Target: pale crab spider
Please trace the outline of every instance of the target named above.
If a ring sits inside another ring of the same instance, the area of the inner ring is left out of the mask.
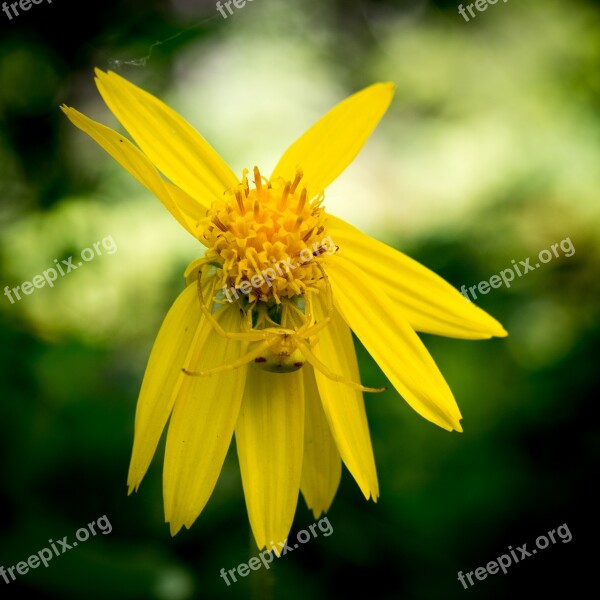
[[[297,329],[291,329],[279,326],[269,317],[265,307],[259,305],[258,309],[263,311],[262,318],[276,325],[254,330],[252,326],[252,310],[258,306],[256,302],[246,311],[245,332],[226,332],[207,308],[202,291],[201,269],[198,273],[198,292],[201,310],[217,333],[226,338],[248,342],[257,345],[234,362],[203,371],[191,371],[181,368],[186,375],[202,377],[233,370],[250,363],[263,370],[275,373],[289,373],[297,371],[307,362],[316,370],[333,381],[343,383],[361,391],[375,393],[385,391],[386,387],[378,388],[366,387],[332,371],[312,353],[310,339],[330,322],[333,311],[333,301],[330,285],[322,267],[318,264],[327,288],[327,316],[318,323],[314,319],[311,297],[307,299],[306,306],[307,314],[289,302],[284,308],[294,311],[296,318],[300,318],[305,322]]]

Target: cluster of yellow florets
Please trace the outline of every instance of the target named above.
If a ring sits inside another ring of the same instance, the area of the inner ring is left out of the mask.
[[[325,253],[332,253],[325,239],[325,212],[321,205],[323,198],[322,194],[309,199],[307,189],[300,186],[302,173],[298,172],[293,182],[285,181],[281,178],[270,181],[260,175],[259,169],[254,167],[254,187],[250,188],[246,170],[243,175],[242,182],[237,188],[228,191],[223,199],[214,203],[201,226],[200,240],[208,247],[205,258],[213,264],[221,265],[217,275],[221,277],[218,287],[239,290],[251,300],[267,301],[273,297],[277,303],[282,299],[304,294],[307,288],[315,287],[322,276],[321,271],[317,265],[318,258]]]

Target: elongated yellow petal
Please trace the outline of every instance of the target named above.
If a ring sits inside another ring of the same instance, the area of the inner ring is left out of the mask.
[[[304,379],[305,408],[306,412],[304,439],[304,452],[301,483],[301,490],[307,505],[313,512],[314,518],[318,519],[322,513],[328,511],[337,491],[341,477],[341,461],[339,452],[324,413],[313,370],[308,364],[302,368]]]
[[[166,521],[170,523],[171,534],[175,535],[184,524],[188,529],[203,509],[214,488],[230,445],[242,398],[246,375],[247,365],[234,370],[203,377],[183,374],[169,426],[166,444],[163,479],[163,487]],[[177,364],[178,369],[184,367],[192,371],[205,370],[231,363],[246,351],[247,343],[223,337],[216,332],[206,317],[201,323],[200,331],[187,364]],[[239,309],[236,305],[228,305],[213,315],[226,331],[239,332],[240,319]]]
[[[201,319],[201,314],[195,285],[190,285],[178,297],[167,314],[153,346],[142,383],[136,410],[134,442],[128,477],[129,493],[138,489],[151,461],[165,425],[172,409],[183,375],[180,368],[184,364],[196,337]]]
[[[327,264],[327,273],[333,289],[335,302],[346,322],[353,330],[397,390],[412,407],[425,418],[446,429],[462,431],[459,421],[462,417],[451,391],[434,361],[417,335],[391,300],[379,286],[377,282],[341,255],[337,255]]]
[[[161,101],[113,72],[105,73],[96,69],[96,82],[100,93],[109,108],[134,139],[140,148],[163,174],[207,209],[214,199],[221,199],[224,191],[238,184],[237,178],[219,155],[194,128],[173,110]]]
[[[259,549],[266,547],[279,553],[291,527],[297,504],[301,478],[304,428],[304,396],[302,375],[300,371],[287,374],[271,373],[254,368],[249,368],[243,403],[235,430],[236,442],[247,509],[252,530]]]
[[[339,247],[340,254],[377,280],[379,285],[392,301],[397,303],[396,308],[416,331],[451,337],[470,339],[485,339],[493,336],[502,337],[508,335],[501,324],[483,310],[471,303],[446,281],[416,261],[388,246],[364,234],[339,218],[330,217],[328,232]]]
[[[323,408],[342,460],[356,481],[366,499],[372,498],[376,501],[379,495],[379,490],[375,464],[362,392],[342,383],[334,382],[316,370],[314,371]],[[318,333],[319,342],[313,347],[314,354],[334,372],[358,383],[360,378],[354,345],[349,327],[335,309],[331,322]],[[315,306],[317,322],[321,321],[327,314],[323,301],[316,301]]]
[[[392,83],[377,83],[366,88],[349,97],[337,105],[318,121],[295,142],[286,151],[275,168],[271,178],[278,177],[293,181],[298,168],[305,174],[301,184],[306,186],[311,195],[317,194],[328,186],[354,159],[386,111],[392,99],[394,88]]]
[[[180,211],[185,217],[193,231],[193,235],[202,243],[206,245],[206,241],[201,238],[201,233],[200,224],[208,212],[205,206],[197,202],[189,194],[170,182],[164,180],[164,184],[174,202]]]
[[[162,179],[156,169],[147,157],[127,139],[115,131],[87,117],[75,109],[62,105],[61,109],[73,124],[91,137],[95,141],[123,167],[158,198],[183,227],[196,237],[196,229],[192,220],[178,208],[179,195],[173,198],[172,193],[179,193],[175,186],[167,187],[168,183]]]

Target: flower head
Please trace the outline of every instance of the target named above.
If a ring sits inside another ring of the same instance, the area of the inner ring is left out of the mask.
[[[397,390],[418,413],[444,429],[461,431],[461,415],[449,388],[416,331],[474,340],[507,335],[501,325],[437,275],[403,254],[367,236],[324,210],[325,189],[354,158],[391,103],[394,87],[388,83],[373,84],[338,104],[287,150],[268,179],[255,167],[244,171],[240,181],[201,135],[167,105],[114,73],[97,71],[97,86],[106,103],[138,145],[71,108],[61,107],[66,115],[162,201],[179,223],[205,247],[203,256],[193,261],[185,272],[186,285],[165,318],[150,354],[137,405],[133,450],[128,480],[130,491],[137,490],[149,466],[164,428],[169,420],[163,475],[165,514],[173,535],[196,520],[212,493],[234,433],[248,513],[258,547],[277,550],[291,527],[300,490],[316,518],[329,509],[340,481],[342,460],[367,499],[378,499],[379,490],[362,392],[381,391],[361,386],[351,333],[352,329]]]
[[[307,188],[302,185],[302,172],[298,170],[293,181],[285,181],[281,176],[268,181],[260,173],[258,167],[254,167],[254,186],[249,185],[247,171],[243,173],[242,183],[234,189],[225,191],[223,200],[214,202],[201,225],[200,239],[207,247],[205,258],[218,265],[220,281],[224,287],[231,282],[238,288],[242,282],[269,271],[274,275],[253,288],[248,301],[267,301],[272,298],[278,303],[284,298],[291,299],[305,294],[308,289],[316,287],[322,276],[313,258],[318,250],[325,231],[326,217],[322,204],[323,195],[309,200]],[[287,265],[285,278],[275,269],[282,264]],[[286,262],[292,256],[295,262]]]

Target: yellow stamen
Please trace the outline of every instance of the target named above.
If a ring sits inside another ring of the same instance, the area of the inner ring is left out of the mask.
[[[253,172],[254,170],[254,181],[256,188],[259,193],[261,192],[262,186],[261,176],[258,167],[255,166]]]
[[[221,231],[225,232],[229,230],[228,229],[220,220],[218,216],[216,216],[213,218],[213,222]]]
[[[291,194],[295,193],[295,191],[303,176],[302,170],[298,170],[295,177],[294,181],[291,187]]]
[[[296,211],[297,215],[301,213],[304,207],[306,200],[307,196],[307,192],[306,188],[303,188],[301,194]]]
[[[245,214],[245,209],[242,198],[240,190],[236,190],[235,195],[241,215]]]
[[[281,201],[279,206],[280,210],[284,211],[287,205],[287,201],[291,188],[291,184],[290,182],[286,182],[281,198]]]
[[[325,213],[322,207],[323,195],[318,193],[311,199],[306,188],[298,189],[303,175],[299,169],[293,182],[278,178],[271,180],[262,177],[258,168],[254,166],[254,187],[250,187],[246,169],[242,175],[241,184],[236,188],[227,191],[222,199],[213,203],[199,229],[201,239],[206,241],[207,248],[206,255],[207,261],[222,265],[217,271],[219,282],[216,288],[238,286],[243,282],[254,282],[250,293],[246,292],[250,301],[281,303],[283,299],[306,293],[310,289],[317,289],[321,278],[318,262],[326,259],[326,254],[316,251],[326,245]],[[334,243],[329,241],[327,247]]]

